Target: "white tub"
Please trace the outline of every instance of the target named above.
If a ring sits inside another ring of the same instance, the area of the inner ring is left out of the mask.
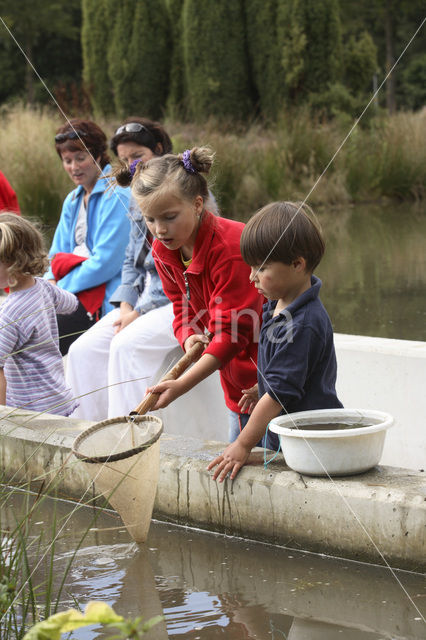
[[[279,435],[282,452],[288,466],[299,473],[317,476],[350,475],[364,472],[378,464],[382,454],[386,431],[393,423],[393,417],[386,413],[367,409],[328,409],[295,413],[277,417],[269,425],[270,430]],[[350,428],[342,429],[312,430],[310,426],[330,423],[350,423]]]

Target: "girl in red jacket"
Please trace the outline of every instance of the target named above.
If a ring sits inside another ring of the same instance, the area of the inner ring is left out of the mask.
[[[230,427],[230,441],[234,440],[250,416],[244,411],[250,407],[243,402],[239,405],[243,391],[256,384],[257,343],[263,299],[249,283],[249,268],[242,259],[240,251],[240,238],[244,225],[239,222],[215,216],[204,208],[209,196],[207,182],[203,174],[208,174],[213,162],[213,152],[206,148],[193,148],[178,156],[170,154],[137,165],[131,182],[132,192],[145,218],[146,224],[155,239],[152,252],[166,294],[173,303],[174,315],[174,334],[186,352],[197,340],[207,344],[199,361],[177,380],[163,382],[148,390],[161,394],[154,409],[162,408],[219,369],[226,405],[231,410]],[[126,171],[117,175],[118,184],[126,185]],[[205,334],[210,334],[210,342]]]

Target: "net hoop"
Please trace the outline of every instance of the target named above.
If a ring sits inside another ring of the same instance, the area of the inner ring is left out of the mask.
[[[128,420],[129,416],[108,419],[93,425],[77,436],[72,445],[72,453],[80,460],[87,463],[97,464],[118,461],[128,458],[144,451],[154,444],[160,437],[163,431],[163,426],[162,422],[158,417],[143,415],[141,416],[132,416],[132,422]],[[157,432],[152,435],[147,441],[140,445],[119,453],[100,456],[88,456],[79,452],[78,448],[82,441],[97,431],[105,427],[115,423],[119,423],[128,425],[137,424],[142,421],[155,423],[158,427]]]

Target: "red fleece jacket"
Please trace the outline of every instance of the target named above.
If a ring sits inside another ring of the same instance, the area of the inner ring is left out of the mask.
[[[20,211],[16,195],[10,184],[2,172],[0,170],[0,212],[4,211],[13,212],[19,214]]]
[[[182,346],[187,338],[194,333],[203,333],[205,328],[214,335],[205,352],[216,356],[221,362],[220,374],[226,404],[231,410],[239,412],[238,402],[241,397],[241,390],[253,386],[257,381],[257,344],[264,298],[258,294],[255,288],[249,281],[250,268],[243,262],[240,251],[240,238],[244,225],[239,222],[217,217],[205,211],[196,239],[191,265],[185,271],[178,251],[169,250],[156,239],[153,244],[153,257],[166,294],[173,303],[175,319],[173,325],[176,337]]]
[[[51,262],[51,269],[56,281],[63,278],[68,273],[88,258],[80,256],[75,254],[62,252],[58,252],[53,258]],[[76,294],[78,298],[88,313],[95,315],[101,307],[105,296],[106,283],[81,291]]]

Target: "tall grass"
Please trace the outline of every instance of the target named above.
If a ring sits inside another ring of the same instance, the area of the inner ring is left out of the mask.
[[[54,144],[55,131],[61,122],[56,114],[47,109],[33,109],[17,106],[0,112],[0,169],[6,176],[17,194],[22,213],[27,216],[39,218],[47,224],[56,224],[60,214],[63,198],[73,185],[62,168]]]
[[[400,113],[388,118],[373,121],[369,129],[356,131],[349,142],[347,152],[344,157],[344,165],[347,171],[346,182],[351,197],[355,199],[385,197],[395,198],[401,200],[420,200],[426,198],[426,146],[424,142],[426,138],[426,108],[417,113]]]
[[[348,139],[342,144],[353,124],[343,120],[323,121],[316,119],[305,109],[283,114],[273,128],[252,124],[244,130],[236,131],[210,121],[203,128],[167,122],[170,131],[180,131],[175,140],[175,149],[179,151],[194,144],[209,143],[217,153],[213,176],[213,189],[224,214],[241,220],[265,203],[278,199],[299,200],[308,196],[309,202],[316,206],[378,200],[385,198],[404,200],[423,200],[426,195],[426,146],[423,142],[426,137],[426,109],[417,113],[401,113],[391,117],[382,115],[370,120],[367,128],[356,126]],[[328,166],[335,153],[334,161]]]
[[[28,487],[21,487],[24,491],[0,484],[0,640],[25,640],[31,638],[55,639],[70,629],[99,624],[115,632],[113,637],[118,639],[141,638],[154,626],[162,620],[163,615],[146,620],[140,616],[134,619],[127,619],[118,615],[103,602],[90,602],[83,616],[80,604],[67,590],[65,585],[75,558],[89,531],[93,526],[99,514],[97,509],[91,510],[88,524],[81,530],[77,544],[73,548],[65,566],[58,575],[56,542],[67,535],[65,528],[74,512],[87,505],[82,504],[75,506],[71,514],[61,518],[57,514],[57,500],[50,500],[47,526],[40,529],[42,522],[34,523],[39,517],[46,518],[46,507],[39,509],[48,496],[40,494],[36,495],[29,492]],[[71,599],[78,608],[71,611],[68,606]],[[64,606],[64,597],[66,610],[59,612]],[[14,500],[19,492],[18,501]]]
[[[224,215],[244,219],[260,206],[277,199],[300,200],[309,194],[309,202],[314,205],[344,204],[350,201],[373,201],[384,197],[405,200],[423,199],[426,194],[426,111],[371,118],[367,127],[356,127],[325,174],[319,179],[351,127],[351,123],[342,120],[322,121],[316,119],[305,109],[282,114],[276,125],[267,127],[255,122],[243,127],[231,123],[219,124],[211,119],[202,125],[166,121],[166,128],[173,136],[175,152],[194,145],[209,144],[217,152],[212,178],[212,188]],[[62,121],[57,111],[46,109],[31,110],[19,104],[0,111],[0,167],[16,191],[24,215],[40,217],[46,224],[55,225],[59,216],[63,198],[74,187],[63,169],[54,147],[54,133]],[[118,120],[98,122],[110,137]]]
[[[56,549],[55,542],[62,533],[65,524],[56,516],[56,501],[53,499],[47,527],[34,527],[41,506],[48,495],[36,495],[30,492],[28,486],[14,488],[0,483],[0,639],[5,640],[18,640],[23,637],[29,626],[47,618],[58,611],[61,606],[65,582],[77,553],[97,515],[96,510],[86,530],[81,531],[80,540],[69,559],[59,584],[54,567]],[[56,485],[52,485],[53,496]]]

